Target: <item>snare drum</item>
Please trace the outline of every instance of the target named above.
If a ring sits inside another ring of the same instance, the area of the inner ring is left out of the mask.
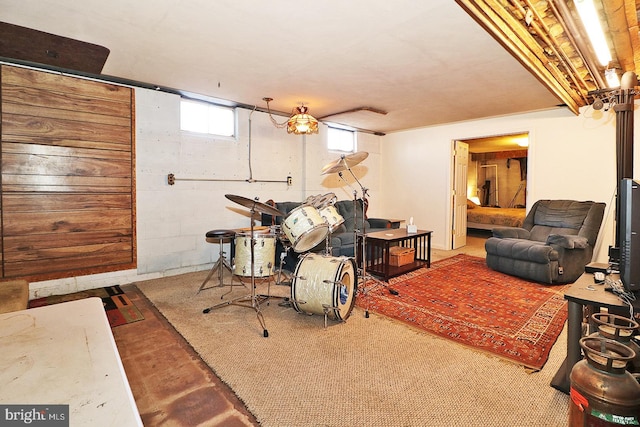
[[[338,212],[334,205],[328,205],[318,211],[329,227],[329,232],[333,233],[345,220]]]
[[[272,232],[271,227],[267,226],[254,226],[253,228],[253,232],[257,237],[257,235],[272,234]],[[246,228],[235,229],[238,234],[246,235],[250,235],[251,231],[251,227],[244,227]]]
[[[258,234],[254,233],[254,277],[266,277],[272,275],[275,264],[275,245],[276,239],[274,235],[266,234]],[[241,276],[251,276],[251,233],[241,233],[236,235],[235,242],[235,251],[234,274]]]
[[[324,315],[326,305],[329,313],[337,320],[346,320],[350,314],[355,303],[355,295],[357,287],[357,272],[353,259],[345,257],[335,257],[310,253],[301,257],[295,270],[291,286],[291,300],[293,308],[299,312]]]
[[[282,230],[290,241],[295,252],[304,252],[311,249],[322,241],[328,233],[328,225],[323,219],[315,208],[311,206],[301,205],[291,211],[282,224]]]

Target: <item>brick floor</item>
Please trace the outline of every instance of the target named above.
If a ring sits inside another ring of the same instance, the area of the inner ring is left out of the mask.
[[[116,327],[112,330],[140,415],[145,426],[258,426],[259,424],[233,392],[220,380],[187,343],[134,285],[126,285],[121,287],[146,318],[137,322]]]

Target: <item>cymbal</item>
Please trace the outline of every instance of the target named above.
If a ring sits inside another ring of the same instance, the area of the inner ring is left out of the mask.
[[[245,207],[256,211],[262,213],[268,214],[274,216],[284,216],[284,214],[275,208],[255,200],[236,195],[226,194],[225,197],[230,200]]]
[[[342,156],[338,159],[330,163],[323,167],[321,175],[339,172],[352,167],[360,163],[368,157],[369,153],[364,151],[350,154],[351,155]]]

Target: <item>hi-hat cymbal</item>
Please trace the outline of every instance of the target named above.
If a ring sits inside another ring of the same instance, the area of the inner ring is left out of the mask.
[[[274,216],[284,216],[284,214],[275,208],[255,200],[236,195],[226,194],[225,197],[230,200],[245,207],[253,210],[258,212],[268,214]]]
[[[321,175],[339,172],[352,167],[360,163],[368,157],[369,153],[364,151],[350,154],[351,155],[342,156],[338,159],[330,163],[323,167]]]

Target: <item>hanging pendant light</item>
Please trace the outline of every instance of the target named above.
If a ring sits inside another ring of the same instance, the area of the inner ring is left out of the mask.
[[[307,112],[308,108],[304,106],[296,107],[297,113],[292,115],[287,122],[287,132],[297,134],[305,134],[318,133],[318,120],[309,114]]]
[[[308,113],[308,108],[303,105],[295,108],[287,121],[283,123],[278,123],[273,117],[268,103],[274,99],[266,97],[262,99],[267,103],[268,114],[273,124],[278,128],[282,128],[286,126],[288,133],[298,134],[307,134],[318,133],[318,127],[319,123],[317,119]]]

